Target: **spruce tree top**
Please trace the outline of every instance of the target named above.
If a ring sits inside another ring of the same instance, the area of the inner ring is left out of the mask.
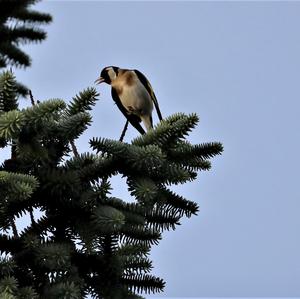
[[[21,67],[29,67],[31,63],[30,57],[19,47],[23,44],[31,42],[42,42],[46,37],[46,32],[40,28],[40,24],[46,24],[50,23],[52,19],[50,15],[45,13],[41,13],[30,9],[30,5],[37,3],[39,0],[0,0],[0,68],[6,67],[9,65],[13,65]]]

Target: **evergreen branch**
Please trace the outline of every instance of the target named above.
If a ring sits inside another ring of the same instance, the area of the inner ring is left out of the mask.
[[[0,113],[3,112],[7,112],[11,110],[14,110],[18,108],[17,97],[16,91],[17,83],[15,79],[15,77],[11,71],[5,71],[1,73],[0,78]]]
[[[28,94],[29,89],[26,86],[19,82],[16,82],[15,86],[17,94],[18,94],[23,97],[25,98]]]
[[[121,240],[123,240],[132,244],[137,245],[135,244],[140,244],[145,246],[149,246],[154,244],[157,245],[161,239],[161,234],[157,231],[153,229],[148,229],[142,226],[140,226],[124,225],[121,229],[122,237],[121,235]]]
[[[9,254],[13,254],[17,252],[21,246],[21,242],[19,238],[16,238],[12,237],[2,234],[0,234],[0,254],[4,253]]]
[[[10,229],[11,225],[11,223],[9,215],[15,215],[12,213],[8,213],[7,205],[3,202],[3,203],[0,207],[0,229],[5,232],[6,232]],[[3,199],[3,194],[1,194],[1,202]]]
[[[172,184],[182,184],[188,181],[192,181],[192,180],[196,179],[197,174],[184,168],[177,165],[169,162],[170,163],[165,163],[158,177],[161,181],[163,181],[167,184],[171,185]]]
[[[111,198],[111,197],[104,200],[105,199],[98,199],[100,203],[116,209],[122,213],[123,217],[123,221],[122,225],[126,224],[133,225],[141,225],[141,226],[145,224],[145,220],[144,216],[145,212],[145,209],[139,205],[135,203],[127,203],[120,199],[116,198]]]
[[[2,0],[0,2],[1,9],[0,20],[0,67],[5,67],[9,64],[28,67],[30,64],[30,57],[23,51],[19,47],[20,42],[41,41],[46,38],[46,33],[36,25],[45,24],[50,22],[52,18],[49,14],[42,13],[28,9],[28,6],[38,1],[34,0],[24,0],[20,1]]]
[[[31,225],[35,225],[36,223],[34,218],[33,209],[31,206],[29,209],[30,218],[31,222]]]
[[[123,213],[117,209],[109,206],[102,205],[95,209],[95,210],[92,217],[92,221],[93,227],[100,231],[104,233],[111,233],[119,231],[121,228],[125,223],[125,217]]]
[[[72,140],[76,139],[86,130],[87,126],[89,126],[92,120],[92,119],[89,113],[85,112],[81,112],[64,119],[60,120],[58,124],[59,134],[64,137],[65,140]]]
[[[71,282],[67,281],[63,282],[60,282],[49,285],[45,288],[44,293],[42,298],[53,299],[60,298],[81,299],[82,297],[80,286],[72,281]]]
[[[188,134],[195,126],[199,120],[198,116],[195,114],[186,115],[182,113],[177,113],[163,120],[152,130],[151,130],[145,134],[138,137],[133,140],[132,144],[135,145],[143,146],[151,144],[155,144],[159,146],[167,149],[179,140]]]
[[[46,243],[39,246],[36,250],[36,254],[37,258],[36,262],[42,267],[46,269],[50,272],[51,271],[68,271],[71,267],[71,260],[72,250],[69,244],[65,243]]]
[[[77,267],[79,272],[83,274],[96,273],[100,272],[105,266],[105,260],[102,255],[100,255],[96,253],[84,253],[76,251],[72,253],[71,258],[72,264],[73,264]]]
[[[4,28],[7,30],[2,30],[1,33],[2,37],[7,41],[17,43],[23,42],[23,43],[32,41],[39,42],[45,39],[46,37],[46,33],[42,30],[38,29],[34,27],[22,26],[17,26],[19,27],[8,28]]]
[[[13,65],[19,66],[23,66],[27,67],[30,66],[31,62],[29,55],[28,55],[21,50],[15,45],[11,43],[5,42],[4,44],[4,42],[0,44],[0,53]]]
[[[17,109],[18,107],[17,99],[19,94],[20,96],[26,97],[28,93],[28,88],[22,84],[16,81],[14,76],[12,72],[10,71],[3,71],[0,75],[0,111],[6,112]],[[1,53],[0,55],[0,60],[1,58]],[[1,62],[0,64],[0,69],[1,67]]]
[[[141,257],[145,257],[149,255],[150,251],[150,247],[142,244],[135,244],[137,245],[129,244],[122,244],[119,248],[117,254],[120,256],[130,256]]]
[[[144,146],[152,144],[159,145],[157,146],[162,147],[167,143],[171,136],[171,125],[164,121],[160,121],[159,125],[155,126],[153,130],[148,131],[147,134],[145,134],[135,138],[132,142],[133,145],[142,146]]]
[[[14,192],[19,195],[23,193],[26,194],[26,197],[29,197],[33,192],[39,185],[39,184],[36,178],[30,175],[14,173],[10,172],[2,171],[0,171],[0,186],[2,184],[6,186],[10,192]],[[12,190],[15,189],[17,190]]]
[[[73,158],[66,162],[66,167],[78,171],[79,178],[84,182],[91,182],[95,183],[101,178],[105,177],[109,177],[112,175],[116,175],[119,168],[119,164],[118,159],[112,158],[113,157],[106,158],[87,153],[83,153],[77,157],[73,157]]]
[[[12,111],[7,112],[0,115],[0,138],[8,139],[12,139],[17,136],[20,132],[22,127],[25,123],[25,119],[24,114],[16,110],[12,110]]]
[[[196,145],[193,146],[193,153],[199,157],[203,158],[204,159],[212,158],[217,155],[220,155],[223,151],[223,146],[221,143],[217,142],[209,142],[211,143],[207,143]]]
[[[91,147],[99,153],[100,151],[102,155],[107,155],[114,158],[119,159],[120,171],[127,175],[136,175],[139,171],[141,174],[146,173],[156,175],[160,167],[165,159],[165,156],[157,145],[150,145],[142,147],[130,145],[126,143],[118,141],[102,138],[93,138],[90,142]]]
[[[44,119],[52,118],[54,113],[58,112],[65,108],[65,104],[63,100],[57,99],[53,99],[51,100],[45,101],[31,107],[22,110],[26,123],[27,124],[36,124]]]
[[[49,163],[50,159],[48,150],[37,138],[32,136],[35,133],[34,130],[31,133],[30,130],[32,128],[26,127],[21,131],[19,137],[19,141],[17,144],[17,154],[18,160],[22,160],[24,164],[35,165],[42,163]],[[26,140],[30,138],[31,136],[32,140]]]
[[[8,17],[12,17],[21,9],[27,9],[27,6],[35,3],[39,1],[40,0],[24,0],[21,2],[17,1],[5,0],[0,0],[1,7],[2,9],[1,18],[2,20],[6,20]]]
[[[71,146],[74,156],[79,157],[79,153],[75,144],[74,140],[71,140],[70,142]]]
[[[133,173],[137,173],[139,171],[146,173],[150,175],[153,174],[155,175],[160,170],[161,166],[166,160],[164,155],[159,147],[155,145],[149,145],[144,147],[140,147],[132,146],[128,147],[127,153],[126,153],[128,157],[126,162],[127,168],[131,168]]]
[[[123,276],[122,281],[125,285],[127,285],[130,290],[136,292],[141,292],[150,293],[159,292],[163,291],[164,285],[165,287],[165,283],[162,279],[146,274],[138,274],[134,275]]]
[[[135,274],[133,273],[141,274],[142,272],[149,273],[153,268],[152,262],[149,259],[141,257],[134,257],[130,256],[132,257],[123,258],[122,265],[122,266],[124,269],[126,275]]]
[[[36,105],[35,104],[35,99],[34,101],[33,95],[31,90],[29,90],[29,94],[32,106]]]
[[[66,109],[66,114],[69,116],[75,115],[82,112],[86,112],[92,110],[92,107],[96,104],[98,94],[95,88],[88,88],[83,91],[78,94],[80,95],[76,95],[68,105]]]
[[[0,52],[0,68],[2,68],[6,67],[7,63],[7,59],[6,61],[5,57],[3,57],[3,56]]]
[[[157,195],[158,188],[153,180],[146,178],[140,177],[142,178],[133,177],[135,178],[129,179],[128,180],[128,186],[129,186],[128,190],[129,190],[131,195],[136,197],[136,198],[138,202],[144,204],[142,205],[150,206],[155,202]]]
[[[0,260],[0,279],[4,277],[5,276],[12,276],[13,274],[13,272],[16,267],[16,265],[12,258],[10,258],[6,256],[2,257],[1,255]]]
[[[41,191],[50,196],[54,199],[60,200],[60,203],[67,203],[71,204],[69,198],[73,196],[78,196],[81,192],[80,188],[80,183],[79,178],[77,173],[73,171],[66,171],[63,169],[50,169],[46,171],[41,171],[39,174],[40,179]],[[51,203],[55,205],[55,202]]]
[[[52,16],[46,13],[43,13],[28,9],[24,9],[20,8],[14,14],[14,18],[16,18],[16,19],[28,22],[39,23],[45,23],[47,24],[51,22],[52,20]]]
[[[170,150],[169,154],[172,159],[176,159],[176,161],[179,161],[186,157],[191,158],[197,157],[203,159],[208,159],[221,154],[223,150],[223,146],[221,143],[217,142],[213,142],[194,145],[192,145],[188,142],[180,142],[176,148]]]
[[[195,159],[191,159],[189,162],[185,161],[181,163],[180,163],[182,167],[186,170],[190,172],[197,171],[206,171],[210,170],[211,166],[211,162],[207,160],[204,160],[200,158],[193,158]]]
[[[118,141],[108,139],[104,138],[92,138],[90,141],[90,145],[92,149],[97,151],[97,153],[101,152],[103,156],[103,154],[113,155],[117,157],[123,157],[126,153],[128,148],[128,144]]]
[[[6,219],[10,219],[11,217],[15,217],[19,218],[23,216],[29,212],[30,208],[30,206],[34,204],[32,198],[29,198],[26,200],[15,197],[12,197],[9,201],[3,205],[2,209],[0,209],[0,216],[5,215]],[[0,218],[0,226],[3,230],[7,230],[8,227],[10,227],[10,222],[8,223],[3,219]]]
[[[187,217],[191,217],[192,214],[196,215],[199,210],[199,209],[198,205],[194,202],[186,199],[181,196],[178,195],[172,191],[164,187],[160,188],[159,193],[160,202],[169,206],[172,208],[175,208],[178,212],[180,216],[184,213]]]
[[[158,231],[160,230],[161,231],[167,229],[168,231],[171,227],[174,231],[176,227],[176,225],[180,225],[179,220],[180,220],[180,216],[176,213],[172,213],[172,210],[169,209],[168,210],[166,206],[162,205],[156,205],[154,209],[146,212],[146,216],[145,216],[149,227],[154,229]]]
[[[124,221],[128,224],[143,225],[145,224],[145,220],[144,216],[145,212],[145,208],[135,203],[127,203],[120,199],[112,197],[105,198],[105,200],[101,199],[100,200],[101,204],[109,205],[110,206],[120,211],[121,211],[125,218]]]
[[[7,146],[8,144],[8,142],[5,138],[1,137],[0,138],[0,148],[3,148]],[[5,166],[5,162],[4,162],[2,167],[4,168]],[[7,160],[6,161],[7,163]]]
[[[13,233],[14,238],[18,238],[18,233],[17,228],[15,222],[13,218],[11,218],[11,225]]]
[[[126,292],[128,293],[121,296],[123,296],[122,299],[146,299],[143,297],[138,295],[131,292]]]
[[[17,297],[13,295],[17,292],[18,288],[18,283],[16,279],[12,276],[7,276],[9,277],[4,277],[4,278],[0,280],[0,297],[4,299],[17,299]]]
[[[19,288],[17,294],[18,294],[18,298],[27,299],[39,299],[39,297],[37,293],[32,287],[28,286],[24,287]]]
[[[53,217],[47,216],[42,216],[42,217],[33,223],[32,221],[31,226],[26,227],[20,235],[21,238],[27,235],[38,235],[43,236],[41,235],[46,235],[47,231],[50,231],[52,226],[53,228],[55,224],[58,218],[59,217],[51,216]]]
[[[74,170],[78,171],[85,167],[92,166],[97,162],[97,157],[96,155],[92,153],[87,152],[85,153],[80,154],[77,156],[73,157],[65,162],[65,169],[68,170]]]

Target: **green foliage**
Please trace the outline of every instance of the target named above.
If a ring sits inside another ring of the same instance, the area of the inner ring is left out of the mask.
[[[56,272],[69,270],[71,267],[71,251],[68,245],[69,244],[57,243],[46,243],[41,246],[38,246],[36,254],[37,254],[37,261],[41,267],[47,268],[50,273],[53,271]]]
[[[10,71],[5,71],[0,78],[0,117],[3,112],[9,112],[18,108],[17,100],[18,86],[20,86],[16,81],[14,76],[12,72]],[[6,138],[2,137],[0,137],[0,148],[3,147],[7,146]],[[1,126],[5,126],[5,121],[3,125]],[[13,129],[12,127],[11,130]]]
[[[97,98],[99,95],[94,88],[87,88],[84,92],[80,92],[78,96],[77,94],[68,105],[66,111],[66,115],[69,116],[75,115],[81,112],[84,112],[92,110],[92,107],[96,104]]]
[[[52,285],[48,288],[45,291],[44,298],[54,299],[58,298],[71,299],[80,299],[82,298],[79,286],[78,286],[73,282],[60,282],[62,283],[57,283]]]
[[[124,214],[120,211],[110,206],[100,205],[94,212],[93,219],[94,227],[99,231],[103,230],[105,232],[114,233],[120,231],[121,227],[125,224],[125,218]]]
[[[155,128],[155,130],[153,130],[144,135],[142,135],[133,140],[132,144],[135,145],[143,146],[156,144],[157,145],[164,149],[169,148],[176,144],[183,138],[188,135],[189,132],[195,127],[199,120],[197,115],[195,114],[186,115],[182,113],[177,113],[167,118],[159,123]]]
[[[49,100],[24,109],[18,109],[16,94],[17,85],[12,74],[5,72],[0,76],[1,111],[0,116],[0,135],[3,147],[12,147],[11,159],[6,159],[0,167],[0,265],[0,298],[85,298],[89,292],[95,298],[111,299],[142,298],[138,294],[162,292],[165,282],[161,279],[150,274],[153,266],[149,256],[151,247],[158,244],[164,231],[177,228],[183,216],[190,217],[198,212],[198,205],[171,190],[173,184],[183,184],[196,179],[199,173],[210,168],[210,158],[221,153],[223,148],[220,143],[191,144],[187,139],[188,134],[197,124],[198,118],[195,114],[187,115],[180,113],[167,118],[146,134],[128,143],[102,138],[92,138],[89,143],[94,153],[74,153],[74,141],[88,128],[92,120],[89,112],[95,104],[98,95],[95,89],[89,88],[81,92],[67,105],[60,99]],[[114,197],[109,178],[118,174],[122,175],[126,180],[129,196],[133,197],[133,203]],[[39,219],[32,219],[27,228],[17,233],[14,227],[14,219],[31,213],[37,207],[44,215]]]
[[[8,0],[0,0],[0,68],[5,68],[9,66],[23,67],[27,67],[31,65],[31,60],[28,54],[23,50],[22,45],[30,43],[36,43],[45,40],[46,36],[46,32],[42,29],[41,25],[49,24],[52,20],[52,17],[48,14],[39,12],[31,9],[30,6],[40,1],[38,0],[24,0],[20,1]],[[8,111],[16,109],[16,95],[20,95],[24,97],[28,96],[29,89],[19,82],[15,82],[15,89],[11,88],[9,80],[4,80],[7,86],[2,86],[2,82],[0,82],[0,90],[5,90],[5,106],[3,106],[3,95],[0,91],[0,111]],[[0,147],[4,145],[0,137]]]
[[[17,103],[16,84],[15,78],[12,72],[8,71],[5,71],[0,78],[0,115],[2,111],[3,112],[8,112],[8,111],[17,109]]]
[[[61,100],[49,100],[49,101],[41,103],[32,107],[24,109],[20,111],[16,110],[12,110],[7,112],[0,115],[0,138],[11,139],[17,138],[18,136],[24,139],[24,135],[29,133],[35,129],[37,129],[50,119],[56,116],[54,113],[64,108],[66,104]]]
[[[59,134],[69,140],[77,139],[87,128],[91,123],[92,119],[89,113],[85,112],[80,112],[67,118],[63,119],[59,122],[59,130],[58,134]]]
[[[14,110],[4,113],[0,116],[0,138],[9,139],[11,139],[20,132],[23,125],[25,124],[24,115],[20,112],[16,110]]]
[[[30,65],[30,57],[21,49],[20,45],[25,43],[34,42],[40,42],[46,38],[46,32],[40,28],[40,24],[46,24],[50,23],[52,19],[49,14],[41,13],[30,9],[29,6],[39,1],[36,0],[26,0],[20,1],[0,0],[0,5],[1,9],[0,16],[0,67],[6,67],[10,64],[18,66],[26,67]]]
[[[32,176],[24,174],[20,174],[12,173],[13,172],[0,171],[0,185],[2,192],[1,197],[4,197],[9,195],[17,199],[22,199],[22,200],[30,197],[35,189],[38,187],[38,181]]]
[[[7,276],[7,277],[2,278],[0,281],[0,298],[11,299],[16,299],[15,295],[13,294],[17,292],[17,286],[18,284],[15,278]]]
[[[151,293],[158,292],[164,287],[164,282],[159,278],[146,274],[136,274],[134,275],[129,275],[124,277],[123,280],[124,284],[128,286],[131,290],[135,292],[139,292],[143,291],[147,293]]]
[[[37,125],[43,120],[49,121],[52,118],[56,119],[56,112],[58,112],[65,108],[66,106],[64,101],[60,99],[54,99],[43,102],[42,102],[37,105],[24,109],[20,112],[24,115],[25,122],[26,120],[26,125]]]

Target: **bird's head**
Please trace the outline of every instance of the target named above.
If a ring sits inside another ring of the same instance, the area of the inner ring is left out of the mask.
[[[100,74],[100,76],[95,82],[96,84],[100,84],[100,83],[104,82],[108,84],[111,84],[113,80],[115,80],[117,77],[119,72],[119,68],[114,66],[109,66],[104,68],[103,68]]]

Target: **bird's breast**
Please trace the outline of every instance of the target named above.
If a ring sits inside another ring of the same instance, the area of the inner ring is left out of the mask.
[[[127,111],[138,115],[151,114],[153,109],[153,105],[151,97],[143,85],[138,81],[136,81],[135,84],[117,84],[113,86],[117,92],[119,97],[122,104],[127,110]]]

